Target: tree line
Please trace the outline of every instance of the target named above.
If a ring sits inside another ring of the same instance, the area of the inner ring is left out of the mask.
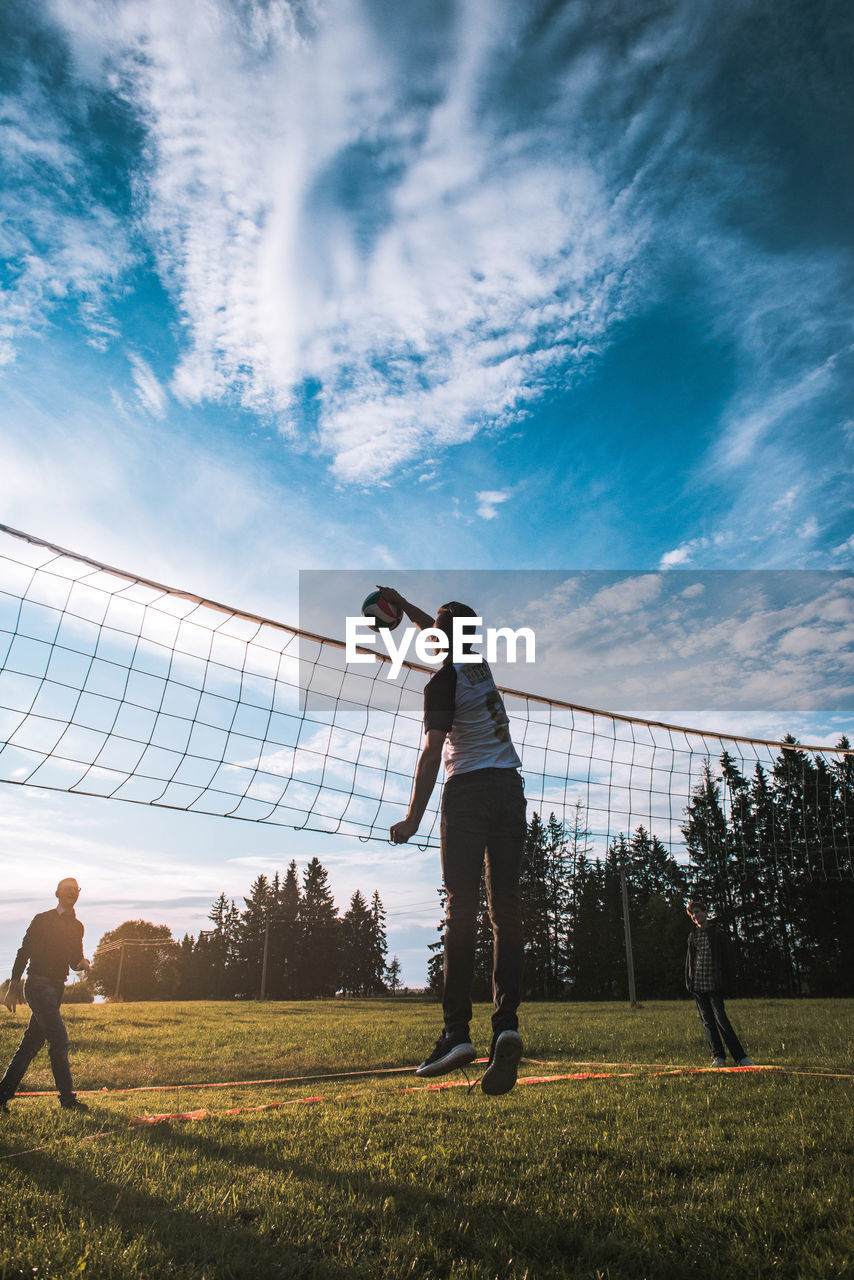
[[[67,989],[71,997],[92,998],[94,992],[126,1000],[266,998],[288,1000],[333,996],[337,993],[366,997],[396,990],[400,983],[400,962],[396,956],[387,962],[386,912],[377,890],[368,901],[359,889],[354,892],[346,912],[339,916],[324,866],[316,856],[307,864],[300,884],[295,860],[290,862],[284,877],[258,875],[241,909],[223,893],[214,902],[209,913],[211,928],[175,941],[168,926],[130,920],[104,934],[95,953],[89,980]]]

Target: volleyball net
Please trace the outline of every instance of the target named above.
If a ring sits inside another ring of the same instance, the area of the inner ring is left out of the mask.
[[[432,670],[407,663],[397,680],[389,680],[382,660],[366,666],[346,663],[344,644],[130,574],[0,525],[0,782],[367,839],[387,839],[390,825],[405,814],[423,736],[423,687]],[[854,836],[854,753],[838,747],[798,746],[662,724],[503,688],[513,739],[522,758],[529,810],[585,830],[592,853],[602,855],[613,838],[642,826],[678,857],[688,804],[709,773],[718,776],[725,753],[744,777],[780,770],[780,761],[831,788],[832,823],[802,798],[795,820],[819,874],[851,877]],[[414,843],[438,845],[438,788]]]

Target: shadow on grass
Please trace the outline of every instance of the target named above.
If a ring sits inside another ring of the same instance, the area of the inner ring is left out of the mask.
[[[536,1267],[537,1278],[595,1274],[596,1268],[611,1266],[610,1275],[667,1274],[654,1269],[644,1248],[606,1233],[588,1232],[508,1203],[502,1198],[472,1205],[463,1194],[420,1188],[408,1181],[337,1169],[270,1151],[270,1143],[229,1144],[228,1135],[167,1126],[138,1135],[147,1152],[157,1154],[154,1164],[168,1170],[168,1162],[182,1152],[181,1169],[228,1161],[236,1174],[280,1173],[311,1208],[317,1239],[310,1247],[291,1239],[287,1205],[270,1212],[269,1180],[265,1186],[269,1206],[259,1209],[228,1203],[228,1189],[218,1209],[191,1210],[164,1192],[142,1190],[114,1177],[102,1177],[77,1160],[68,1145],[22,1158],[16,1165],[23,1179],[55,1198],[63,1219],[81,1224],[81,1239],[97,1241],[96,1224],[119,1231],[124,1247],[143,1237],[147,1247],[131,1274],[233,1277],[237,1280],[326,1280],[399,1275],[401,1265],[408,1274],[440,1280],[462,1264],[468,1274],[507,1275],[511,1262]],[[118,1249],[111,1264],[109,1252],[99,1258],[99,1280],[128,1280]],[[344,1205],[337,1248],[360,1255],[345,1262],[334,1257],[337,1204]],[[139,1153],[122,1152],[121,1160],[133,1171]],[[27,1270],[27,1256],[13,1261]],[[238,1194],[245,1196],[245,1179]]]
[[[50,1196],[59,1222],[80,1222],[81,1255],[86,1244],[97,1245],[96,1224],[117,1229],[126,1248],[142,1238],[146,1243],[144,1251],[134,1253],[137,1260],[131,1272],[123,1260],[124,1250],[98,1252],[98,1280],[128,1280],[129,1275],[217,1276],[244,1280],[335,1280],[372,1274],[365,1266],[354,1267],[324,1255],[320,1248],[306,1248],[289,1240],[286,1226],[277,1224],[260,1231],[254,1224],[255,1214],[244,1209],[199,1211],[188,1208],[167,1195],[131,1187],[121,1179],[102,1177],[74,1160],[73,1149],[66,1146],[18,1158],[15,1166],[23,1184],[39,1188]],[[8,1263],[22,1275],[31,1272],[25,1248],[17,1259],[7,1254]],[[44,1221],[32,1231],[34,1237],[45,1232]],[[123,1155],[124,1161],[134,1167],[133,1156]]]

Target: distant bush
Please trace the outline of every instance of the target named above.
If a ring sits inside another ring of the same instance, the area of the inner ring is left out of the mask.
[[[90,979],[85,978],[69,984],[64,988],[63,1003],[93,1003],[95,995],[94,986]]]

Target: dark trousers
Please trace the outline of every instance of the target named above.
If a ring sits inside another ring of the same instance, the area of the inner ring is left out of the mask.
[[[521,998],[523,944],[519,882],[526,831],[526,805],[522,780],[516,769],[492,768],[455,775],[446,783],[443,794],[441,820],[442,870],[447,896],[447,914],[444,941],[444,987],[443,1010],[445,1027],[452,1031],[467,1031],[472,1014],[471,990],[474,971],[477,916],[481,876],[486,859],[486,886],[493,936],[493,1029],[494,1033],[518,1027],[517,1009]]]
[[[699,1014],[713,1057],[725,1058],[724,1041],[733,1059],[737,1062],[747,1056],[743,1047],[725,1011],[723,995],[717,992],[698,993],[694,992]]]
[[[64,987],[39,976],[31,976],[26,979],[25,994],[32,1014],[20,1044],[10,1063],[0,1084],[0,1099],[5,1101],[13,1097],[32,1060],[47,1041],[51,1067],[61,1102],[68,1102],[74,1098],[73,1087],[68,1058],[69,1037],[59,1009]]]

